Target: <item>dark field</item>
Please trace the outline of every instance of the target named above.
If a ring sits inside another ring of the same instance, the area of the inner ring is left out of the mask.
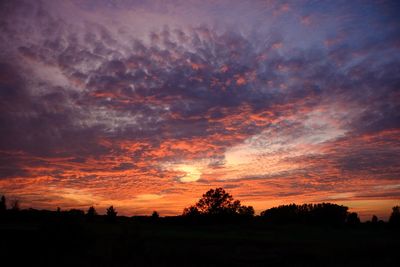
[[[0,222],[1,241],[0,246],[2,266],[19,266],[23,263],[33,266],[399,266],[399,249],[400,231],[385,224],[377,225],[339,226],[270,225],[260,220],[233,223],[206,223],[196,224],[173,219],[124,219],[112,224],[99,220],[93,222],[79,221],[45,221],[41,220],[11,221]]]

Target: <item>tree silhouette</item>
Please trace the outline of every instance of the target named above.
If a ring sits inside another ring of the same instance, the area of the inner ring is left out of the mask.
[[[304,217],[308,212],[308,206],[299,206],[295,204],[290,204],[288,205],[283,205],[262,211],[260,215],[266,218],[270,221],[275,223],[300,222]],[[304,212],[304,216],[303,215]]]
[[[375,215],[373,215],[371,221],[371,223],[375,225],[378,224],[378,217]]]
[[[196,205],[200,212],[204,214],[211,215],[217,215],[229,213],[234,212],[236,207],[237,203],[234,203],[233,198],[231,195],[221,188],[215,188],[217,189],[212,189],[206,192]]]
[[[348,207],[338,205],[330,203],[321,203],[317,204],[311,204],[295,205],[297,204],[283,205],[262,211],[260,215],[268,221],[275,223],[303,223],[326,224],[344,224],[346,221],[348,213],[347,214]]]
[[[390,217],[389,219],[389,223],[393,225],[400,226],[400,206],[396,206],[392,208],[392,212]]]
[[[245,217],[253,217],[255,212],[253,207],[251,206],[241,206],[240,208],[239,206],[238,213],[239,215]]]
[[[71,209],[66,212],[66,213],[70,218],[79,219],[80,219],[84,218],[85,212],[83,210],[77,209]]]
[[[94,207],[92,205],[90,208],[89,206],[88,212],[87,210],[86,216],[89,221],[92,221],[97,214],[97,213]]]
[[[0,213],[3,212],[5,212],[7,207],[6,206],[6,199],[4,195],[1,197],[0,204]]]
[[[189,207],[184,209],[182,216],[187,217],[196,217],[200,215],[201,215],[199,210],[195,206],[191,206]]]
[[[348,214],[347,219],[347,223],[350,225],[356,225],[360,224],[360,220],[357,213],[356,212],[352,212]]]
[[[211,189],[205,193],[199,201],[193,206],[184,209],[183,216],[192,216],[202,215],[215,217],[234,216],[240,215],[250,217],[254,216],[254,211],[253,207],[249,206],[242,206],[239,200],[234,200],[234,198],[222,188],[218,188],[214,189]]]
[[[11,210],[15,211],[19,211],[20,209],[20,204],[19,200],[14,200],[11,205]]]
[[[151,216],[152,219],[155,220],[159,218],[159,213],[157,211],[153,211],[152,215]]]
[[[313,207],[311,211],[311,215],[315,218],[312,219],[317,223],[328,224],[344,224],[346,220],[348,211],[348,207],[330,203],[323,203],[321,204],[317,204],[313,205]]]
[[[107,220],[111,222],[115,222],[116,221],[117,213],[113,206],[110,206],[106,211]]]

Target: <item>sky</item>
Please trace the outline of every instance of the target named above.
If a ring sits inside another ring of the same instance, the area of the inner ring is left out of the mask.
[[[400,204],[400,9],[399,1],[276,1],[194,0],[154,1],[82,0],[60,1],[15,0],[0,2],[0,192],[10,200],[19,199],[23,208],[55,209],[86,208],[94,205],[100,214],[111,204],[123,215],[144,215],[156,210],[163,216],[180,214],[210,188],[222,187],[246,205],[253,205],[257,213],[280,204],[331,202],[347,206],[366,220],[374,214],[386,220],[392,207]]]

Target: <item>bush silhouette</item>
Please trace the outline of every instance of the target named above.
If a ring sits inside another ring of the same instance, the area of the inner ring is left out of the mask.
[[[205,193],[199,201],[193,206],[184,209],[183,216],[190,217],[197,216],[201,215],[211,217],[230,217],[234,216],[251,217],[254,215],[254,211],[253,207],[249,206],[242,206],[239,200],[234,200],[234,198],[222,188],[217,188],[215,189],[211,189]]]
[[[110,206],[106,211],[106,216],[108,221],[110,222],[114,222],[116,221],[117,213],[113,206]]]

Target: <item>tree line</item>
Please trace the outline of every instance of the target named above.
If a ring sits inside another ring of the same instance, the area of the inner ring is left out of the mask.
[[[249,220],[256,217],[270,223],[283,224],[287,223],[306,224],[319,224],[342,225],[342,224],[355,225],[359,224],[360,220],[357,213],[348,211],[348,207],[331,203],[306,204],[298,205],[296,204],[282,205],[265,210],[261,212],[260,216],[255,216],[255,212],[253,206],[246,206],[241,204],[240,200],[235,200],[232,195],[227,192],[222,188],[216,188],[208,191],[193,205],[184,209],[182,215],[177,217],[187,220],[214,221],[220,220],[224,221]],[[92,205],[85,213],[83,210],[73,209],[62,212],[60,208],[57,208],[57,213],[70,217],[85,217],[87,221],[91,221],[100,216]],[[20,211],[19,201],[13,201],[8,210],[5,195],[0,198],[0,218],[7,214],[14,214]],[[400,226],[400,206],[396,206],[392,208],[392,212],[388,222],[392,225]],[[111,205],[103,216],[110,222],[116,222],[118,211]],[[375,214],[368,223],[376,224],[383,223]],[[149,218],[156,221],[160,216],[155,210]]]

